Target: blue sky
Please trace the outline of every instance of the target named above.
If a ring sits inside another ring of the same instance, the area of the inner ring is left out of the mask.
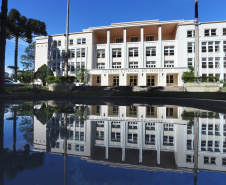
[[[175,20],[194,20],[194,4],[195,0],[138,0],[116,0],[112,1],[106,0],[85,0],[81,1],[75,0],[70,0],[70,25],[69,32],[81,32],[84,28],[109,25],[113,23],[148,20],[159,19],[160,21]],[[48,35],[59,34],[66,32],[66,12],[67,0],[41,0],[37,1],[29,0],[8,0],[8,10],[14,8],[18,9],[21,14],[29,18],[37,19],[46,23]],[[199,0],[199,21],[202,22],[213,21],[226,20],[226,13],[225,9],[226,5],[226,0]],[[7,40],[6,51],[6,66],[14,64],[14,39],[10,40]],[[22,41],[19,41],[18,62],[19,68],[23,68],[20,62],[20,57],[24,52],[25,49],[28,44]],[[6,71],[12,72],[7,67]]]

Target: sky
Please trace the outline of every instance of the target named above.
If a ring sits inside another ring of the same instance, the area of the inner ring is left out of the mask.
[[[115,23],[136,21],[151,20],[157,19],[161,21],[176,20],[194,20],[194,8],[195,0],[128,0],[81,0],[83,1],[70,0],[70,11],[69,32],[82,32],[82,30],[90,27],[105,26]],[[17,9],[20,13],[28,18],[33,18],[42,21],[46,23],[48,35],[61,34],[66,32],[66,22],[67,0],[40,0],[36,1],[32,0],[8,0],[8,12],[13,8]],[[199,0],[199,22],[219,21],[226,20],[226,0]],[[5,63],[7,72],[13,72],[6,67],[14,64],[14,39],[7,40],[6,47],[6,56]],[[24,50],[29,44],[19,39],[18,58],[18,67],[22,69],[22,65],[20,62],[20,56],[24,54]]]

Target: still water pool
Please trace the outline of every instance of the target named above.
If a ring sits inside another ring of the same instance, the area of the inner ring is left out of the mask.
[[[163,104],[159,105],[135,104],[122,106],[111,104],[96,105],[78,104],[70,102],[49,101],[41,102],[23,102],[4,104],[0,104],[0,185],[72,185],[76,184],[87,185],[143,185],[148,184],[171,185],[188,185],[192,184],[205,185],[226,184],[226,117],[224,113],[194,108]]]

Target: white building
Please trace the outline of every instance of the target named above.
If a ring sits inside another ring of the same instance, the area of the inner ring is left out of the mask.
[[[74,114],[69,114],[65,117],[64,113],[55,114],[51,117],[49,117],[49,121],[44,125],[34,118],[34,150],[62,154],[65,152],[64,147],[65,142],[63,132],[66,119],[67,125],[67,155],[80,156],[84,159],[91,162],[95,162],[128,168],[133,168],[149,170],[174,171],[187,171],[191,172],[194,167],[194,142],[199,142],[198,157],[198,168],[201,170],[209,170],[226,172],[226,115],[222,114],[199,110],[193,110],[186,108],[168,105],[159,106],[155,105],[149,106],[142,105],[124,106],[99,105],[97,106],[89,106],[89,114],[85,120],[78,119]],[[199,124],[199,141],[194,141],[194,126],[187,121],[182,119],[184,112],[201,112],[202,116],[198,118],[197,124]]]
[[[186,21],[182,20],[172,21],[165,21],[152,20],[145,21],[118,23],[112,24],[109,26],[93,27],[83,30],[83,32],[69,34],[69,58],[68,62],[69,68],[69,75],[76,75],[77,68],[85,67],[91,73],[90,85],[99,86],[128,86],[132,85],[137,86],[182,86],[183,84],[181,77],[183,73],[188,70],[188,66],[194,66],[194,60],[195,56],[194,47],[194,21],[190,20]],[[199,61],[199,76],[216,76],[225,81],[226,79],[226,59],[225,55],[226,49],[226,21],[219,21],[217,22],[208,22],[200,23],[199,28],[199,37],[200,41],[199,46],[200,56]],[[35,69],[36,71],[41,65],[46,64],[53,70],[55,75],[64,75],[65,38],[64,34],[41,37],[36,37],[36,44]]]

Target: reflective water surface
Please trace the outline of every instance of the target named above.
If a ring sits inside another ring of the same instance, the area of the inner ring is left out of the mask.
[[[147,105],[135,104],[127,106],[119,106],[110,104],[100,105],[89,105],[51,101],[44,102],[25,102],[10,104],[0,104],[0,185],[33,185],[94,184],[181,184],[226,184],[226,114],[192,108],[169,105]]]

